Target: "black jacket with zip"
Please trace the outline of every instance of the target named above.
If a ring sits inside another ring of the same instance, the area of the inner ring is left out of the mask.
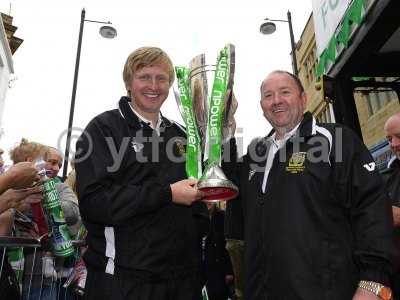
[[[198,274],[199,264],[198,229],[195,221],[197,212],[207,208],[200,203],[192,206],[177,205],[172,202],[170,184],[186,178],[184,154],[186,135],[179,125],[163,117],[159,137],[149,125],[139,119],[131,109],[129,104],[130,98],[122,97],[119,103],[119,109],[104,112],[93,119],[88,125],[78,141],[76,162],[77,186],[81,214],[88,233],[87,242],[89,246],[84,258],[89,267],[112,274],[127,274],[141,281],[156,281]]]
[[[258,300],[318,300],[351,299],[357,287],[359,280],[370,280],[388,285],[392,267],[391,259],[393,248],[391,240],[392,217],[382,181],[369,152],[358,137],[349,129],[337,124],[317,124],[310,113],[305,113],[303,120],[296,132],[275,155],[264,193],[262,187],[266,158],[269,148],[268,137],[257,140],[250,144],[247,154],[237,171],[240,179],[240,197],[235,201],[242,201],[244,216],[245,256],[245,299]]]

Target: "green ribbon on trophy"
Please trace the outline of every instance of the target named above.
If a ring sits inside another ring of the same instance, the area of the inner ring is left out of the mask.
[[[222,119],[224,110],[225,98],[227,93],[229,74],[230,62],[228,62],[229,56],[229,51],[226,46],[220,53],[217,62],[213,84],[208,115],[207,137],[208,145],[208,164],[213,165],[219,165],[221,160],[222,128]]]
[[[180,98],[180,103],[178,103],[182,117],[186,125],[187,136],[186,157],[186,173],[189,178],[200,178],[202,172],[201,167],[201,144],[199,135],[195,120],[191,95],[188,83],[190,70],[185,67],[176,67],[176,73]]]
[[[233,114],[236,102],[232,101],[232,92],[234,68],[234,45],[228,44],[220,51],[216,65],[206,65],[204,54],[197,56],[192,60],[190,69],[183,67],[176,67],[179,92],[175,91],[175,95],[184,121],[187,128],[187,145],[186,168],[188,177],[199,178],[198,188],[206,194],[204,201],[222,201],[234,198],[238,193],[238,188],[226,178],[220,167],[221,162],[222,142],[230,136],[223,136],[223,132],[233,132],[226,129],[227,124],[232,124]],[[205,166],[204,173],[201,172],[201,150],[203,150]],[[210,97],[208,94],[209,88],[207,83],[213,81]],[[214,72],[213,80],[208,80],[207,77]]]

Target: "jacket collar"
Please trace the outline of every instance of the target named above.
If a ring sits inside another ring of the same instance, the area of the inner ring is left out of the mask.
[[[396,168],[400,168],[400,162],[398,158],[394,155],[390,158],[390,159],[387,165],[387,168],[391,168],[395,169]]]
[[[124,96],[119,100],[118,107],[121,115],[130,126],[134,128],[139,128],[144,126],[144,125],[148,126],[147,123],[139,119],[139,118],[132,110],[129,104],[131,100],[132,99],[126,96]],[[172,126],[172,122],[168,119],[166,118],[160,113],[161,114],[162,122],[159,128],[163,128]]]
[[[316,123],[315,119],[309,111],[308,111],[304,113],[303,118],[299,126],[295,135],[295,136],[302,137],[307,137],[312,136],[316,134]],[[276,129],[272,129],[266,137],[270,137],[274,134],[275,130]]]

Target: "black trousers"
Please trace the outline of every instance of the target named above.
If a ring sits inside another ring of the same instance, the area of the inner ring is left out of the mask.
[[[92,270],[88,270],[88,274],[86,282],[84,299],[87,300],[168,300],[199,300],[199,279],[195,276],[178,279],[172,279],[163,281],[144,283],[139,283],[131,278],[127,277],[115,276],[102,272]]]

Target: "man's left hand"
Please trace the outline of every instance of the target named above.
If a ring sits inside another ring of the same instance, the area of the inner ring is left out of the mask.
[[[380,300],[380,298],[371,292],[361,288],[357,288],[357,289],[354,295],[352,300]]]

